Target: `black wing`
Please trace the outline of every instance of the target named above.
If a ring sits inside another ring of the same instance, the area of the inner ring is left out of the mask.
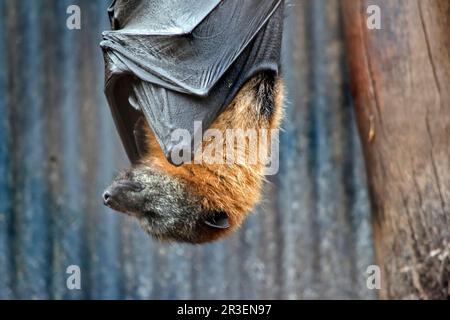
[[[109,10],[113,25],[117,30],[104,32],[101,45],[104,51],[107,72],[106,91],[115,118],[130,115],[123,108],[143,111],[168,159],[176,142],[172,141],[172,134],[175,129],[185,129],[194,137],[194,122],[199,121],[204,131],[231,100],[243,84],[253,75],[264,70],[278,71],[282,24],[282,0],[157,0],[129,2],[117,0]],[[130,158],[133,162],[137,159],[131,142],[125,136],[130,134],[124,131],[121,135]],[[117,91],[122,91],[129,96],[131,103],[117,102]],[[131,84],[131,89],[124,84],[117,86],[119,77],[126,77]],[[120,132],[126,125],[118,126]]]

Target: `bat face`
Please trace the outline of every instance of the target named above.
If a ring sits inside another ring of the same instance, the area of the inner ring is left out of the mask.
[[[233,100],[209,127],[213,134],[206,138],[204,133],[200,154],[202,161],[186,162],[177,167],[168,161],[152,130],[145,121],[140,122],[135,131],[136,140],[141,157],[138,163],[118,176],[103,194],[103,200],[106,205],[115,210],[136,217],[144,230],[156,238],[162,240],[195,243],[201,243],[216,240],[236,230],[260,198],[265,167],[271,154],[273,139],[273,129],[278,128],[282,112],[282,82],[270,71],[251,78],[240,90]],[[234,140],[230,143],[228,132],[253,132],[258,137],[257,141],[267,140],[271,143],[250,143],[251,136],[245,135],[242,141]],[[230,149],[242,156],[230,158]]]
[[[208,212],[203,209],[201,197],[190,190],[188,184],[177,178],[161,171],[154,170],[151,166],[142,165],[126,171],[120,175],[116,179],[104,194],[104,201],[106,205],[114,209],[136,217],[144,230],[158,239],[182,242],[199,243],[207,240],[207,235],[211,237],[220,236],[221,232],[229,227],[227,214],[212,211]]]

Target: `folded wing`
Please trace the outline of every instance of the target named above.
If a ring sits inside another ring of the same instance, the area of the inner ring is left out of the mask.
[[[202,121],[204,131],[231,100],[243,84],[253,75],[264,70],[278,71],[279,56],[282,26],[282,0],[152,0],[131,2],[116,0],[110,10],[110,16],[115,30],[104,32],[101,44],[105,55],[106,71],[106,93],[114,115],[127,117],[129,112],[124,110],[132,105],[144,114],[168,158],[174,144],[171,140],[171,133],[178,128],[185,129],[194,134],[194,121]],[[118,103],[116,90],[125,90],[126,85],[117,86],[118,77],[128,77],[132,88],[127,88],[131,103]],[[129,139],[124,139],[126,125],[117,125],[131,160],[135,161],[133,151],[129,152]],[[123,119],[115,123],[128,121]]]

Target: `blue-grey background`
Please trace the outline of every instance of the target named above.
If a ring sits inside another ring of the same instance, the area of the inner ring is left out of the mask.
[[[0,298],[87,299],[268,298],[306,299],[325,298],[376,298],[376,293],[367,289],[365,270],[373,261],[369,206],[359,140],[357,136],[347,82],[339,5],[339,0],[291,0],[286,7],[286,25],[283,48],[283,65],[287,91],[284,130],[281,135],[280,172],[268,180],[264,199],[239,232],[227,239],[213,244],[198,246],[157,243],[141,231],[135,221],[113,212],[102,205],[101,194],[118,170],[128,165],[103,94],[103,59],[98,44],[101,39],[101,31],[109,27],[106,11],[109,0],[0,0]],[[71,291],[66,288],[66,267],[73,264],[81,266],[83,290]],[[71,3],[81,7],[82,29],[73,31],[66,29],[66,9]]]

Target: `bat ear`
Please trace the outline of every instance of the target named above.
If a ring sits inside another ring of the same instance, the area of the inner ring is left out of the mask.
[[[226,213],[222,211],[218,211],[208,215],[207,217],[204,221],[205,224],[211,227],[219,229],[226,229],[230,227],[229,221],[228,217]]]

